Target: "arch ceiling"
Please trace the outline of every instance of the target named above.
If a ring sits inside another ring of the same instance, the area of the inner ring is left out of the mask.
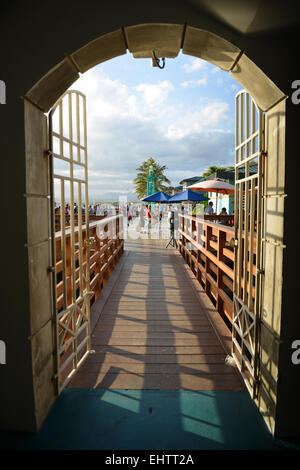
[[[127,50],[136,58],[151,58],[153,49],[157,57],[175,58],[181,49],[183,54],[191,55],[210,62],[231,74],[251,95],[262,110],[267,111],[285,97],[284,93],[248,58],[244,51],[221,37],[208,31],[187,25],[152,23],[148,23],[119,29],[101,36],[82,47],[68,56],[54,67],[31,88],[25,97],[44,112],[48,112],[63,93],[86,71],[97,64],[121,55],[126,54]]]

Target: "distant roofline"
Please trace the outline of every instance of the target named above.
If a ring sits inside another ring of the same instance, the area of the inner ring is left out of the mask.
[[[186,178],[180,181],[179,184],[182,184],[184,182],[195,181],[193,180],[197,181],[201,179],[203,177],[199,176],[195,176],[195,177]]]
[[[235,169],[226,169],[228,170],[219,171],[215,172],[210,175],[205,177],[201,176],[197,176],[184,179],[183,180],[178,183],[181,184],[184,182],[189,183],[194,182],[194,183],[207,180],[216,178],[218,177],[234,181],[235,177]],[[255,163],[251,165],[249,165],[249,169],[250,173],[256,173],[257,171],[257,164]],[[243,173],[243,171],[242,167],[240,171],[242,171]]]

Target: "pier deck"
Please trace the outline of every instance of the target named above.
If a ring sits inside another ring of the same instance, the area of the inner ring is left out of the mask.
[[[140,240],[126,243],[124,253],[115,272],[99,298],[92,307],[92,352],[67,387],[78,388],[157,390],[246,390],[242,380],[235,368],[224,363],[226,355],[230,353],[231,334],[218,313],[177,250],[166,246],[166,240]]]

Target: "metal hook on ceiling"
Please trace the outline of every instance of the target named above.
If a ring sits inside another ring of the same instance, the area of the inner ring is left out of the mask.
[[[165,66],[165,58],[160,59],[163,61],[162,62],[162,65],[160,65],[160,60],[159,58],[156,57],[155,52],[153,49],[152,54],[152,66],[156,67],[160,67],[158,68],[163,69]]]

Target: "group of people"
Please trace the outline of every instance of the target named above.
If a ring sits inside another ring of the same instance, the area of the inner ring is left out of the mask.
[[[145,229],[149,230],[153,221],[161,223],[163,217],[172,210],[170,206],[157,204],[153,211],[151,204],[138,206],[132,205],[128,205],[124,207],[120,207],[120,210],[127,219],[127,225],[129,226],[133,220],[139,217],[139,226],[142,233]],[[115,209],[108,209],[97,204],[97,205],[88,205],[88,211],[90,215],[102,215],[106,216],[113,215],[112,212]],[[214,211],[212,201],[210,201],[204,211],[204,215],[217,215]],[[66,219],[69,219],[71,213],[70,204],[66,202],[64,211]],[[218,215],[222,216],[228,216],[227,210],[224,206]],[[78,204],[74,202],[74,215],[78,215]],[[56,204],[55,213],[59,214],[61,209],[59,205]],[[81,211],[83,216],[85,213],[85,205],[82,205]],[[182,204],[181,208],[181,212],[184,213],[184,207]],[[226,221],[220,221],[220,223],[226,223]]]
[[[216,215],[213,208],[213,203],[211,200],[205,209],[204,214],[207,215]],[[224,216],[228,215],[227,211],[225,207],[224,206],[219,214],[220,215]]]
[[[150,203],[149,205],[139,207],[127,205],[126,211],[126,215],[129,222],[133,220],[135,217],[139,216],[143,219],[146,218],[147,220],[153,218],[157,220],[161,221],[163,215],[164,209],[160,206],[157,208],[156,213],[152,214]],[[88,205],[89,214],[98,215],[99,212],[103,213],[104,212],[108,213],[107,207],[103,209],[98,205]],[[211,200],[204,211],[204,215],[217,215],[214,211],[213,207],[213,203]],[[65,215],[70,215],[70,204],[66,202],[65,207]],[[220,215],[228,215],[227,211],[224,206],[219,214]],[[78,204],[74,202],[74,214],[78,214]],[[85,205],[82,205],[81,210],[84,215],[85,212]],[[60,209],[60,206],[56,205],[55,210],[57,213]],[[182,212],[184,212],[184,208],[182,205]]]
[[[114,215],[116,212],[116,208],[112,207],[108,207],[105,205],[98,204],[94,205],[88,205],[88,211],[90,215]],[[71,208],[69,203],[66,203],[64,209],[65,216],[70,216],[71,212]],[[75,202],[73,208],[74,206],[74,213],[76,216],[79,212],[79,208],[77,203]],[[55,204],[55,213],[60,213],[61,208],[60,204]],[[86,209],[85,204],[83,204],[81,208],[81,213],[84,214]]]
[[[213,208],[213,203],[211,200],[208,205],[205,209],[204,214],[207,215],[216,215],[218,214],[215,214]],[[221,216],[227,216],[229,215],[225,207],[223,207],[219,214]],[[228,226],[229,222],[228,220],[218,220],[218,222],[223,224]]]
[[[134,208],[136,207],[127,205],[126,214],[128,227],[136,217],[139,217],[139,225],[142,232],[145,228],[149,229],[154,220],[156,222],[161,222],[165,212],[169,214],[172,209],[173,212],[174,208],[166,205],[162,206],[157,204],[154,210],[152,209],[151,204],[143,205],[139,208]],[[213,207],[213,203],[211,200],[204,211],[204,215],[217,215],[214,211]],[[226,208],[224,206],[218,215],[223,216],[227,216],[229,215]],[[184,213],[184,207],[182,204],[181,209],[181,213]],[[228,223],[221,220],[220,223]]]
[[[141,230],[143,230],[145,226],[145,222],[147,222],[149,228],[151,225],[152,214],[151,212],[151,208],[150,204],[145,206],[141,206],[140,208],[136,208],[135,206],[129,207],[131,206],[127,206],[126,214],[127,218],[127,225],[129,226],[132,221],[137,217],[139,217],[139,222]]]
[[[139,216],[140,212],[139,208],[135,206],[131,206],[127,205],[126,210],[127,223],[129,227],[130,222],[138,216]],[[124,211],[123,212],[124,214]]]
[[[130,226],[134,219],[139,218],[139,226],[141,233],[145,230],[150,230],[152,222],[161,222],[165,209],[161,206],[157,205],[153,211],[151,204],[141,205],[140,207],[130,206],[128,205],[126,209],[127,225]]]
[[[69,203],[66,203],[65,206],[64,210],[65,216],[70,216],[71,212],[71,208]],[[94,214],[95,212],[94,206],[88,205],[89,214]],[[77,215],[79,211],[78,204],[76,203],[74,203],[74,214]],[[56,214],[60,212],[60,205],[56,205],[55,210]],[[85,214],[85,205],[82,205],[81,210],[82,214]]]

